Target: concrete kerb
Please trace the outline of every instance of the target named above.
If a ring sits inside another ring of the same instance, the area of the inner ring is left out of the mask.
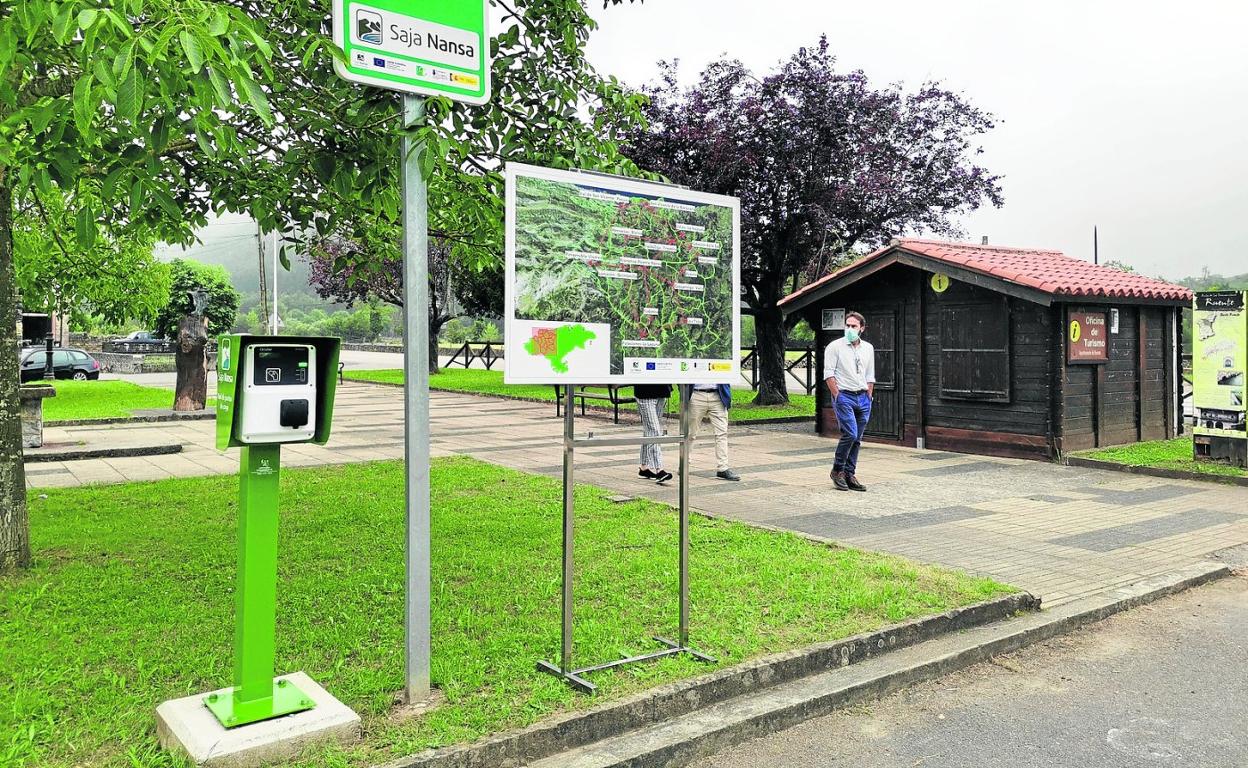
[[[824,671],[855,664],[884,653],[912,646],[942,635],[989,624],[1026,611],[1039,610],[1040,600],[1027,593],[1014,594],[839,640],[760,658],[706,675],[660,687],[585,711],[561,715],[517,731],[492,736],[476,743],[431,750],[386,763],[384,768],[504,768],[520,765],[696,711],[701,708]]]
[[[531,768],[621,768],[625,766],[679,766],[750,739],[787,728],[860,702],[877,700],[892,693],[1079,628],[1125,610],[1228,575],[1228,568],[1209,563],[1201,564],[1010,621],[978,627],[880,657],[848,670],[823,672],[732,701],[722,702],[651,728],[640,729],[588,747],[570,751],[533,763]]]
[[[46,427],[100,426],[121,424],[144,423],[156,423],[186,421],[213,420],[216,416],[214,408],[201,411],[190,412],[183,414],[138,415],[125,417],[112,417],[96,419],[73,419],[44,422]]]
[[[1137,465],[1131,465],[1076,456],[1065,457],[1065,463],[1070,466],[1099,469],[1173,479],[1192,480],[1209,483],[1226,484],[1248,487],[1248,476],[1240,477],[1218,475]]]
[[[28,449],[23,453],[23,462],[28,463],[39,463],[98,459],[140,457],[176,454],[183,451],[183,445],[179,443],[95,449],[70,448],[66,449],[48,448]]]

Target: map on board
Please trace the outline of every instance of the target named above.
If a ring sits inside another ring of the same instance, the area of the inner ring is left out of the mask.
[[[735,199],[620,178],[511,165],[508,169],[507,349],[519,352],[506,355],[506,381],[519,383],[705,382],[729,382],[736,376],[739,332],[737,235],[739,210]]]
[[[553,371],[562,374],[569,373],[569,367],[564,359],[573,351],[584,348],[587,343],[596,339],[596,334],[579,324],[533,329],[524,349],[528,354],[544,358],[549,362]]]

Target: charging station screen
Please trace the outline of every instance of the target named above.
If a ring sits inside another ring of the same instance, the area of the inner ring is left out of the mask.
[[[253,385],[260,386],[303,385],[308,383],[309,367],[309,351],[307,347],[291,346],[281,347],[256,347],[254,355]]]

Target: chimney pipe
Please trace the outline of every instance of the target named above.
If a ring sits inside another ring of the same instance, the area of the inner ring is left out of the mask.
[[[987,235],[983,235],[981,239],[981,244],[984,245],[988,245],[989,243],[989,239]]]

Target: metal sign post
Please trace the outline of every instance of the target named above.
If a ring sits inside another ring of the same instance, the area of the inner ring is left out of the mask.
[[[537,662],[537,670],[557,676],[579,691],[592,694],[598,687],[584,678],[586,674],[637,662],[650,661],[677,654],[686,653],[703,662],[715,663],[716,659],[689,646],[689,588],[688,567],[689,545],[689,450],[691,441],[690,420],[690,385],[680,385],[680,434],[676,436],[588,438],[577,439],[574,435],[575,412],[572,385],[564,385],[561,395],[564,399],[563,540],[561,604],[561,649],[559,666],[543,660]],[[667,647],[662,650],[581,668],[573,667],[574,506],[574,459],[576,446],[639,446],[647,444],[676,444],[680,445],[679,495],[679,621],[677,642],[657,636],[656,641]]]
[[[419,161],[425,148],[406,137],[403,142],[402,172],[403,218],[404,375],[406,499],[407,538],[406,543],[405,666],[405,696],[408,704],[427,698],[430,687],[430,510],[429,383],[427,225],[427,193]],[[423,119],[425,106],[423,97],[404,95],[404,125],[410,128]]]
[[[334,62],[335,70],[344,80],[403,93],[403,125],[410,129],[425,117],[424,95],[444,96],[458,102],[481,105],[491,100],[491,60],[487,0],[334,0],[332,15],[334,41],[345,55]],[[430,502],[428,290],[427,246],[428,234],[426,182],[419,166],[425,148],[405,136],[402,149],[403,245],[406,506],[407,514],[405,641],[405,696],[409,704],[426,698],[430,689]]]

